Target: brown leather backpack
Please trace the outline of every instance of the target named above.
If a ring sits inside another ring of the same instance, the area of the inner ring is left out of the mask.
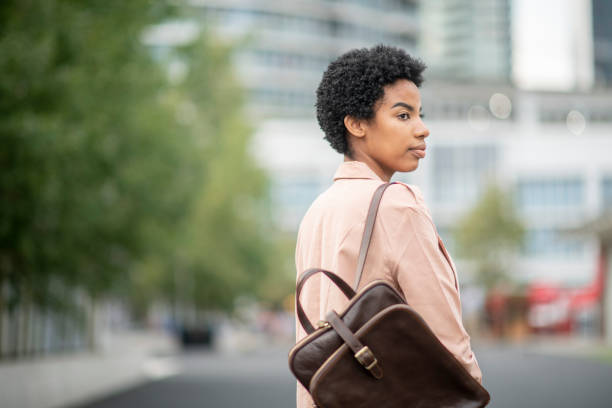
[[[333,272],[316,268],[306,270],[298,278],[296,293],[296,305],[298,320],[308,335],[294,346],[289,353],[289,366],[296,378],[310,393],[316,406],[322,408],[405,408],[409,407],[430,408],[451,407],[474,408],[486,406],[490,399],[489,393],[469,373],[441,343],[421,316],[407,304],[402,295],[384,281],[373,281],[356,293],[361,277],[379,204],[385,189],[393,183],[387,183],[380,186],[375,192],[370,205],[360,249],[356,276],[353,288]],[[306,281],[312,276],[323,272],[351,301],[342,313],[329,312],[325,321],[319,322],[317,330],[309,321],[300,302],[300,293]]]

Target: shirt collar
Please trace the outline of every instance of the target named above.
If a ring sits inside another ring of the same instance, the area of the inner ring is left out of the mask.
[[[358,161],[347,161],[341,163],[336,172],[333,179],[335,181],[339,179],[367,179],[378,180],[383,181],[368,165],[362,162]]]

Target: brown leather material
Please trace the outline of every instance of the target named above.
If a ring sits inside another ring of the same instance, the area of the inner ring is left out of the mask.
[[[364,347],[362,343],[357,339],[348,327],[344,323],[340,318],[335,311],[331,310],[327,315],[327,320],[331,326],[338,334],[355,354],[358,352]]]
[[[383,194],[388,187],[393,184],[397,184],[394,182],[381,184],[375,191],[371,201],[366,219],[364,231],[361,242],[358,260],[353,287],[355,291],[357,290],[360,282],[368,251],[374,226],[376,217],[381,199]]]
[[[351,287],[343,280],[338,276],[332,272],[317,268],[312,268],[303,272],[298,279],[296,290],[296,310],[299,322],[308,334],[312,333],[315,329],[307,317],[301,304],[300,297],[301,292],[307,280],[312,276],[318,273],[322,273],[329,277],[345,295],[349,299],[354,298],[355,293]]]
[[[382,369],[376,357],[372,351],[368,346],[364,346],[359,340],[340,318],[336,312],[333,310],[327,314],[327,319],[336,332],[353,352],[355,358],[364,368],[370,372],[374,378],[381,379],[383,375]]]
[[[292,348],[289,354],[289,367],[298,380],[310,393],[316,405],[321,408],[364,408],[368,407],[389,408],[419,407],[424,408],[455,407],[460,408],[478,408],[486,406],[490,399],[489,393],[442,344],[420,315],[407,304],[401,295],[386,282],[378,281],[371,282],[356,293],[335,273],[319,269],[310,269],[302,273],[297,284],[296,306],[299,321],[309,334]],[[351,300],[340,316],[334,312],[328,315],[329,325],[321,327],[315,331],[304,312],[299,299],[302,288],[308,278],[319,272],[324,273]],[[364,263],[371,236],[371,231],[380,199],[374,195],[367,217],[366,225],[359,257]],[[358,287],[363,266],[358,271],[355,287]],[[388,184],[377,189],[381,196]]]
[[[344,342],[335,331],[329,327],[320,328],[297,343],[290,351],[289,362],[290,369],[301,384],[307,389],[314,374],[319,368]],[[349,303],[344,312],[340,316],[352,332],[355,332],[380,311],[380,309],[405,302],[401,294],[385,282],[378,280],[367,284]]]
[[[309,390],[317,406],[324,408],[365,407],[395,408],[416,406],[426,408],[452,407],[469,408],[485,407],[490,398],[488,393],[435,337],[423,319],[408,305],[397,305],[384,309],[355,333],[363,344],[370,344],[385,370],[385,376],[379,380],[374,379],[363,370],[359,370],[350,350],[346,344],[342,345],[321,367],[312,378]]]

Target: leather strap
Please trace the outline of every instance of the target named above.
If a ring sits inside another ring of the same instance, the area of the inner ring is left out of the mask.
[[[299,322],[308,334],[312,333],[315,329],[307,317],[301,304],[300,297],[301,292],[306,281],[308,279],[312,276],[318,273],[324,273],[343,293],[350,301],[355,295],[355,291],[341,278],[333,272],[317,268],[310,268],[303,272],[298,279],[296,290],[296,310]]]
[[[355,357],[361,365],[365,368],[377,379],[383,378],[383,373],[378,361],[370,349],[362,344],[358,338],[354,335],[350,329],[333,309],[327,315],[327,320],[329,323],[353,352]]]
[[[363,235],[360,248],[353,289],[357,291],[362,275],[365,264],[375,222],[380,202],[384,191],[391,185],[397,183],[395,182],[381,184],[375,191],[371,200],[367,216]]]
[[[367,215],[358,258],[358,262],[355,275],[355,282],[352,289],[342,278],[332,272],[317,268],[308,269],[302,273],[298,279],[296,291],[296,310],[298,318],[302,326],[308,334],[312,333],[315,329],[307,317],[300,302],[300,297],[301,291],[307,279],[320,272],[325,274],[345,295],[350,300],[354,296],[360,282],[365,264],[375,222],[379,206],[383,193],[388,187],[396,182],[381,184],[375,191],[371,200]]]

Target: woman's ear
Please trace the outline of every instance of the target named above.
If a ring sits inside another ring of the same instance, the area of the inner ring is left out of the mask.
[[[344,116],[344,124],[346,128],[350,135],[361,138],[365,136],[366,133],[365,122],[364,120],[355,118],[355,117],[348,115]]]

